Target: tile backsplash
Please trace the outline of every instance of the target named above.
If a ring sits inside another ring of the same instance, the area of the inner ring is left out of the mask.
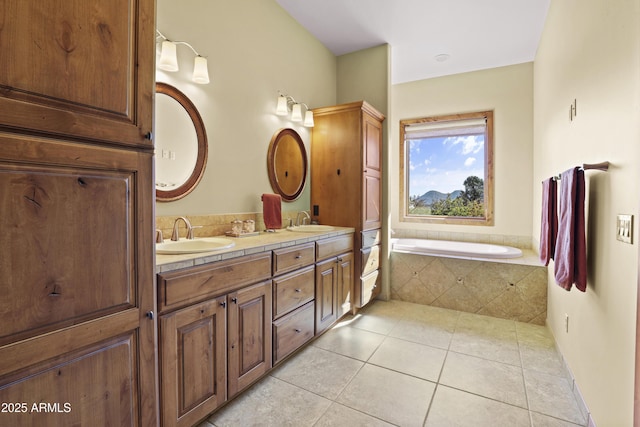
[[[207,237],[224,235],[226,232],[231,231],[231,222],[237,219],[242,221],[249,220],[255,221],[255,231],[263,231],[265,227],[262,213],[241,213],[237,214],[199,215],[185,215],[193,227],[199,227],[194,229],[194,233],[195,237]],[[178,216],[156,216],[156,228],[161,230],[165,239],[170,239],[172,232],[174,223]],[[282,211],[282,228],[288,227],[290,220],[295,222],[298,211]],[[180,222],[180,236],[185,237],[186,233],[184,224]]]

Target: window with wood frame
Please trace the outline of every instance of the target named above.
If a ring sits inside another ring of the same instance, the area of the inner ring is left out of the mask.
[[[400,221],[413,222],[477,225],[493,225],[493,111],[488,111],[447,115],[405,120],[400,120]]]

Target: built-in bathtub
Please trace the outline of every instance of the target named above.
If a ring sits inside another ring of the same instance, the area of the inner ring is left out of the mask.
[[[437,256],[444,256],[468,259],[498,259],[517,258],[522,256],[522,250],[514,247],[482,243],[437,240],[401,238],[397,239],[391,239],[392,249],[395,252]]]
[[[411,302],[537,324],[544,324],[546,317],[547,293],[547,278],[546,267],[540,265],[532,252],[513,247],[480,243],[406,238],[390,239],[391,248],[390,267],[391,298]]]

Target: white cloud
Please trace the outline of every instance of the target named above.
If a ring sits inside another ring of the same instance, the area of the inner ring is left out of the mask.
[[[465,167],[469,167],[473,165],[476,161],[476,158],[472,157],[469,157],[465,160],[464,165]]]
[[[443,145],[460,146],[461,151],[460,151],[462,155],[474,154],[482,150],[484,146],[484,142],[482,137],[478,136],[470,135],[472,136],[456,137],[447,138],[443,141]]]

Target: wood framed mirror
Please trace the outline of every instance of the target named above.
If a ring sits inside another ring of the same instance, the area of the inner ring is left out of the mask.
[[[273,191],[281,196],[284,201],[293,201],[300,197],[305,185],[308,165],[306,150],[303,142],[299,134],[295,130],[288,128],[278,130],[273,136],[268,149],[267,162],[268,172],[269,178]]]
[[[156,86],[155,113],[155,135],[156,173],[155,179],[156,193],[156,200],[162,202],[174,201],[184,197],[192,191],[201,180],[206,166],[208,153],[208,141],[203,121],[197,109],[191,100],[183,93],[176,88],[166,83],[158,82]]]

